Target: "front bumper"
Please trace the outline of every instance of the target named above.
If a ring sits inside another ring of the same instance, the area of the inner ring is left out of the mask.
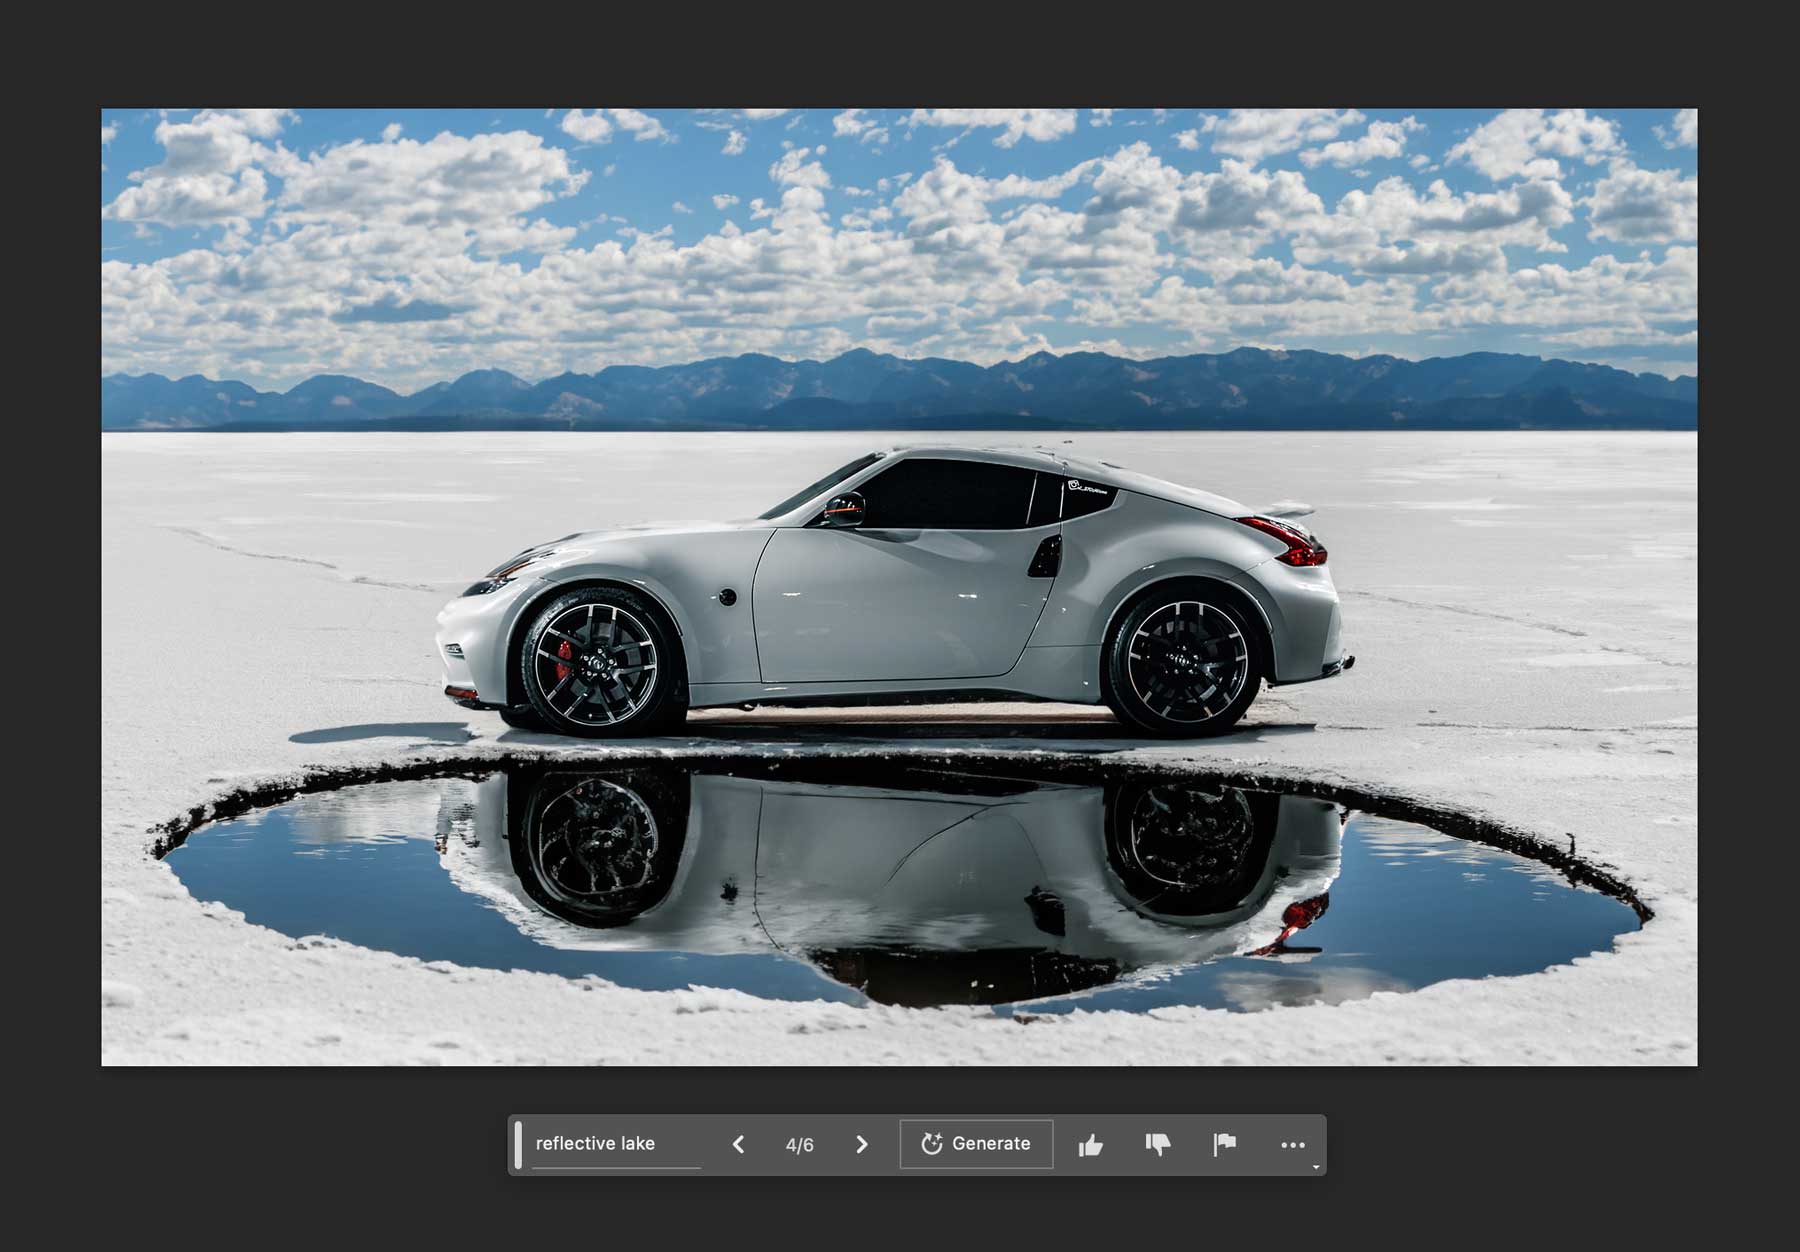
[[[447,682],[444,688],[444,694],[455,704],[464,708],[483,711],[495,711],[503,709],[505,705],[484,700],[480,698],[478,693],[472,688]]]
[[[504,663],[506,642],[514,620],[538,584],[536,580],[522,580],[516,585],[485,596],[458,597],[445,605],[438,615],[435,641],[443,670],[446,696],[464,707],[484,709],[505,708],[508,683]]]

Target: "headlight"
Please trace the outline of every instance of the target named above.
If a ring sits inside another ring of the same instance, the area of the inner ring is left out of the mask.
[[[462,593],[464,597],[489,594],[502,588],[512,582],[518,573],[534,562],[555,554],[559,549],[550,547],[526,550],[488,573],[471,585]]]

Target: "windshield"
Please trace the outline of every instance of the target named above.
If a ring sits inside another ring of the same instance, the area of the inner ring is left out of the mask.
[[[884,452],[874,452],[863,455],[807,486],[760,515],[758,520],[768,520],[784,515],[830,487],[848,478],[873,464],[884,456]]]

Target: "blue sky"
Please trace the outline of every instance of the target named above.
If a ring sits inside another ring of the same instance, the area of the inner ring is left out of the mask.
[[[1214,110],[101,110],[102,372],[200,373],[282,388],[316,372],[352,373],[405,391],[491,365],[531,379],[625,363],[662,364],[745,351],[824,358],[852,347],[988,361],[1087,348],[1141,357],[1255,345],[1420,357],[1476,350],[1522,351],[1669,374],[1694,372],[1697,353],[1697,113],[1693,110]]]

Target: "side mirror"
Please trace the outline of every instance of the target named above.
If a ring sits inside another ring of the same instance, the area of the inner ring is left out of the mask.
[[[855,528],[863,523],[866,508],[864,497],[858,492],[848,492],[831,499],[818,520],[817,525],[827,528]]]

